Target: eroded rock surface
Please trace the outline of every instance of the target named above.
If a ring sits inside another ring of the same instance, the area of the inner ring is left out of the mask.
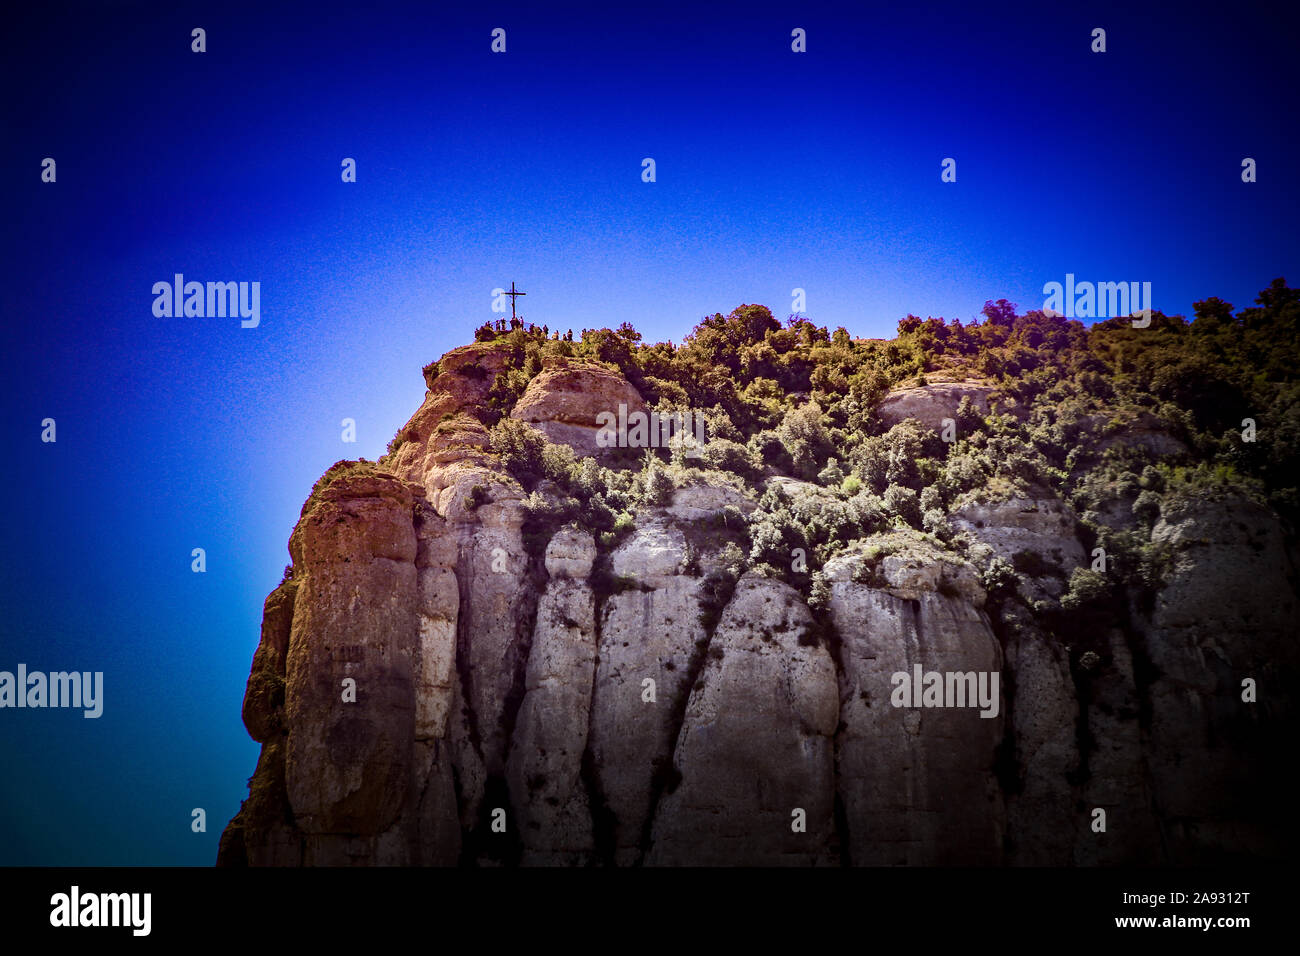
[[[579,454],[597,456],[606,451],[597,442],[601,414],[618,417],[622,405],[627,415],[645,410],[644,402],[634,387],[619,373],[588,363],[568,362],[545,370],[532,379],[510,416],[533,425],[553,442],[568,444]]]
[[[922,708],[892,706],[893,675],[932,671],[1000,675],[1003,653],[981,608],[984,596],[972,568],[934,553],[892,555],[882,563],[883,588],[853,582],[853,567],[861,558],[851,552],[828,563],[827,575],[832,584],[831,614],[841,638],[841,724],[836,739],[838,786],[848,824],[848,847],[854,865],[990,864],[1001,861],[1005,813],[995,771],[996,752],[1003,735],[1003,703],[1000,691],[987,684],[993,704],[987,717],[974,706]]]
[[[833,662],[825,647],[806,641],[814,621],[797,594],[785,584],[749,574],[741,579],[710,643],[707,663],[692,693],[674,755],[676,782],[657,807],[647,861],[649,865],[818,865],[838,862],[834,848],[834,757],[832,741],[840,710]]]
[[[893,389],[885,396],[878,413],[884,422],[891,426],[907,419],[914,419],[925,427],[937,431],[942,429],[944,419],[954,419],[962,398],[968,398],[979,413],[986,414],[989,410],[989,399],[995,390],[993,386],[982,382],[936,382],[931,384],[913,387]]]
[[[632,528],[610,545],[573,526],[530,526],[524,493],[488,452],[488,424],[505,412],[586,453],[594,453],[595,413],[643,407],[629,382],[604,367],[562,363],[537,375],[510,412],[497,407],[493,384],[507,362],[491,342],[452,350],[428,371],[429,392],[382,464],[332,469],[308,501],[289,541],[293,572],[267,597],[242,711],[249,735],[262,746],[247,798],[221,838],[222,865],[759,865],[1140,864],[1288,858],[1296,847],[1285,804],[1296,656],[1296,558],[1281,520],[1265,507],[1232,497],[1187,502],[1153,518],[1152,547],[1165,563],[1149,601],[1131,600],[1105,619],[1059,607],[1072,570],[1093,563],[1072,507],[1045,488],[967,504],[950,517],[965,552],[930,535],[891,533],[853,542],[827,561],[820,596],[752,572],[728,579],[722,546],[738,517],[754,511],[757,491],[699,479],[659,506],[637,508]],[[976,706],[894,706],[895,673],[997,677],[991,714]],[[891,394],[880,411],[886,423],[911,416],[936,429],[966,394],[983,410],[992,389],[977,383],[940,383]],[[992,595],[970,555],[982,548],[1016,565],[1015,598]],[[831,501],[834,491],[779,476],[769,482]],[[1115,527],[1137,527],[1127,501]],[[1104,834],[1091,827],[1097,809],[1107,813]]]

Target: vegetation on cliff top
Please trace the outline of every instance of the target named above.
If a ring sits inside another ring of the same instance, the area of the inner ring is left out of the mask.
[[[1278,278],[1243,310],[1215,298],[1195,303],[1193,320],[1154,312],[1149,327],[1136,329],[1126,317],[1090,325],[1037,311],[1022,313],[1005,300],[985,304],[982,321],[968,323],[907,315],[893,340],[863,340],[792,315],[783,325],[761,304],[707,317],[680,343],[645,344],[632,325],[584,331],[577,342],[526,327],[500,332],[486,325],[475,338],[506,358],[488,399],[492,450],[525,490],[544,525],[576,520],[609,548],[631,526],[636,508],[667,503],[675,487],[699,481],[757,488],[767,477],[786,476],[807,484],[767,485],[745,526],[748,563],[819,593],[818,572],[827,559],[858,538],[904,530],[944,548],[970,545],[949,523],[954,512],[972,503],[1043,494],[1068,499],[1082,518],[1084,543],[1103,545],[1135,586],[1157,583],[1163,564],[1149,533],[1162,512],[1177,500],[1230,493],[1268,504],[1293,523],[1300,506],[1300,393],[1295,362],[1300,336],[1300,293]],[[621,372],[655,409],[703,412],[709,441],[700,459],[658,449],[642,450],[631,461],[580,460],[507,416],[545,364],[564,358],[598,363]],[[891,426],[878,412],[889,390],[948,381],[989,387],[987,414],[966,398],[953,410],[950,440],[909,418]],[[1106,591],[1092,576],[1075,575],[1065,600],[1067,607],[1084,607]],[[982,571],[995,592],[1012,570],[986,561]],[[431,384],[440,372],[434,362],[424,371]],[[1026,557],[1021,573],[1043,572]]]

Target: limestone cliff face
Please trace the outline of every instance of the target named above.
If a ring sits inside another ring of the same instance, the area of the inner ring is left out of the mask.
[[[834,665],[826,647],[804,641],[814,621],[794,590],[781,583],[749,574],[741,579],[710,641],[706,663],[691,691],[672,760],[681,779],[656,808],[646,863],[668,865],[812,865],[836,863],[834,813],[835,778],[832,740],[840,713]]]
[[[242,711],[249,734],[263,746],[247,799],[224,833],[218,862],[227,865],[847,865],[1196,863],[1249,856],[1284,859],[1295,849],[1283,781],[1291,715],[1283,688],[1296,679],[1296,557],[1275,514],[1243,500],[1206,501],[1160,517],[1152,535],[1170,554],[1170,572],[1153,599],[1065,644],[1029,605],[1059,598],[1070,569],[1088,563],[1071,506],[1045,491],[962,509],[952,524],[1004,557],[1035,555],[1016,583],[1027,603],[994,606],[975,565],[936,543],[859,540],[825,565],[828,596],[815,613],[806,594],[753,572],[719,586],[724,553],[707,528],[724,514],[754,510],[753,491],[695,485],[635,514],[635,527],[604,554],[590,533],[569,525],[540,532],[529,525],[524,495],[489,454],[484,420],[503,361],[482,342],[444,355],[425,400],[382,465],[337,471],[314,490],[289,541],[294,572],[268,596]],[[555,368],[536,377],[512,414],[587,453],[597,410],[642,407],[634,387],[610,371]],[[996,675],[990,707],[896,705],[897,674]],[[918,415],[949,417],[962,394],[984,395],[963,387],[918,404]],[[903,394],[886,405],[900,415],[921,399]],[[1257,682],[1259,702],[1242,703],[1242,680]],[[1095,810],[1106,810],[1106,831],[1094,830]]]
[[[686,535],[665,515],[647,515],[644,524],[611,556],[612,571],[618,577],[634,577],[639,586],[608,595],[603,602],[598,663],[592,701],[591,755],[610,820],[609,842],[613,861],[623,866],[643,860],[646,836],[656,803],[668,779],[684,707],[694,683],[692,664],[702,662],[709,636],[699,620],[702,579],[678,573],[686,557]],[[653,687],[655,701],[648,704],[645,699]]]
[[[879,587],[853,582],[851,571],[861,556],[851,552],[832,561],[827,569],[832,585],[832,616],[842,642],[840,675],[841,723],[836,739],[838,792],[843,802],[849,854],[854,864],[889,865],[938,863],[989,864],[1003,860],[1004,800],[994,773],[995,755],[1003,734],[1003,704],[999,695],[996,716],[980,717],[976,710],[952,708],[916,709],[891,706],[891,674],[915,671],[1001,672],[1003,653],[983,611],[984,594],[971,567],[946,560],[937,553],[914,554],[905,559],[886,560]]]

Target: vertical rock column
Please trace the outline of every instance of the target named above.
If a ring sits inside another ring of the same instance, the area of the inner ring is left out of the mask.
[[[461,836],[453,767],[453,756],[448,739],[450,717],[457,694],[456,655],[459,594],[456,575],[457,543],[444,520],[426,505],[417,502],[418,639],[413,670],[415,681],[415,731],[411,807],[415,820],[405,822],[412,849],[412,863],[419,865],[455,865],[461,851]]]
[[[507,778],[524,851],[521,863],[542,865],[587,864],[595,850],[592,817],[581,763],[587,742],[596,654],[594,595],[588,582],[596,552],[592,535],[569,527],[557,533],[546,548],[545,563],[550,580],[539,604],[526,675],[525,693],[515,726],[507,767]]]
[[[838,780],[848,826],[851,861],[854,865],[991,865],[1002,861],[1005,810],[993,767],[1004,726],[1000,699],[997,717],[981,717],[979,707],[894,707],[891,702],[893,673],[912,674],[917,663],[926,671],[1001,674],[1001,650],[981,610],[985,598],[972,568],[923,551],[885,558],[883,570],[887,588],[876,588],[852,581],[853,556],[845,555],[828,562],[826,573],[832,584],[832,615],[842,643],[842,726],[837,737]]]
[[[646,865],[826,865],[834,862],[834,775],[832,741],[839,713],[835,668],[827,649],[807,640],[813,621],[809,611],[789,585],[751,573],[741,578],[710,642],[710,659],[692,693],[674,757],[681,782],[661,799],[655,817]]]
[[[1015,686],[1007,716],[1013,727],[1016,786],[1006,797],[1010,863],[1018,865],[1061,866],[1072,864],[1075,845],[1082,831],[1086,831],[1087,817],[1079,808],[1078,781],[1081,769],[1078,742],[1079,703],[1071,675],[1068,650],[1040,630],[1025,612],[1016,607],[1004,615],[1006,665]]]
[[[671,765],[681,717],[690,691],[690,663],[698,642],[708,639],[700,620],[700,593],[702,578],[679,573],[687,545],[680,530],[659,524],[640,528],[611,555],[614,578],[634,579],[639,586],[608,595],[603,602],[599,657],[593,697],[590,743],[601,787],[611,813],[614,863],[627,866],[639,862],[656,792]],[[645,680],[653,680],[654,698],[649,700]]]
[[[522,536],[524,513],[520,500],[500,497],[469,511],[464,505],[472,486],[462,481],[440,495],[440,511],[455,528],[460,547],[456,575],[460,591],[460,618],[458,626],[459,668],[463,673],[466,709],[477,741],[475,756],[484,766],[473,775],[499,776],[503,773],[507,750],[508,705],[517,680],[516,673],[526,650],[535,599],[534,584],[527,573],[527,555]]]
[[[1147,620],[1140,622],[1152,676],[1146,690],[1151,723],[1146,756],[1170,862],[1175,865],[1235,860],[1289,860],[1300,844],[1289,800],[1291,761],[1283,756],[1294,747],[1293,689],[1300,673],[1300,653],[1295,637],[1297,573],[1281,522],[1269,509],[1244,499],[1227,499],[1195,500],[1167,509],[1153,529],[1153,542],[1171,549],[1172,568]],[[1243,701],[1245,679],[1255,681],[1255,701]]]
[[[284,866],[301,864],[301,838],[293,822],[285,790],[285,668],[298,583],[291,579],[278,586],[265,600],[260,642],[254,655],[243,705],[243,721],[251,737],[263,745],[256,769],[250,781],[250,796],[223,833],[218,858],[219,866]]]
[[[305,837],[305,865],[408,862],[401,836],[380,843],[378,837],[394,823],[408,798],[415,731],[415,654],[421,623],[412,491],[402,480],[383,474],[344,475],[319,491],[290,538],[290,552],[303,573],[296,600],[287,658],[286,716],[289,729],[284,780],[294,816]]]

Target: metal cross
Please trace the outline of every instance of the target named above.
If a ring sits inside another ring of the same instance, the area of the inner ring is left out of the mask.
[[[516,291],[514,282],[512,281],[511,290],[503,294],[511,296],[512,300],[512,320],[516,319],[515,312],[515,297],[518,296],[526,295],[526,293]]]

